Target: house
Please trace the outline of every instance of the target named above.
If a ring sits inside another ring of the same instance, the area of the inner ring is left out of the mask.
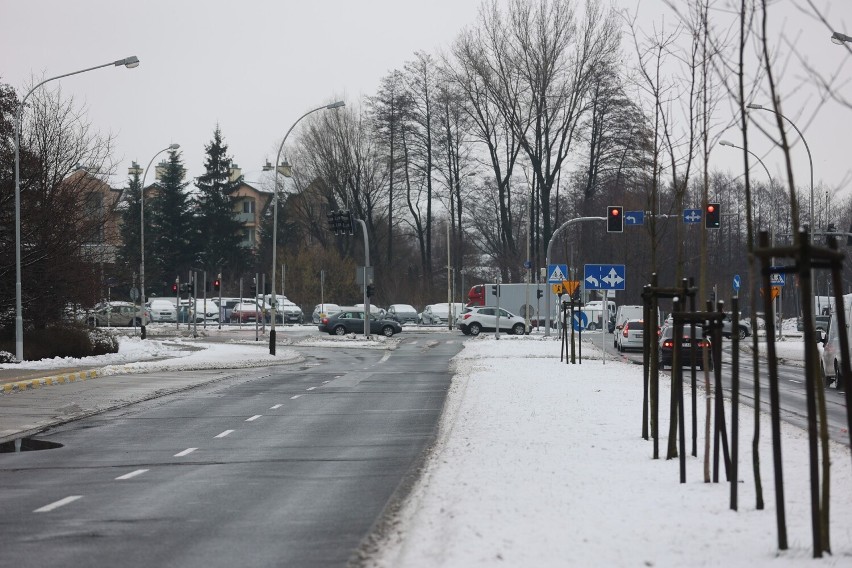
[[[273,192],[262,189],[243,180],[233,193],[235,214],[237,219],[243,226],[242,245],[249,248],[257,248],[260,243],[260,229],[263,213],[272,201]],[[230,173],[230,182],[241,178],[242,174],[238,165],[233,164]]]
[[[110,264],[116,262],[116,255],[121,242],[121,236],[119,231],[121,214],[118,208],[122,193],[122,189],[114,188],[83,166],[79,166],[62,183],[80,196],[84,203],[83,216],[89,234],[83,244],[82,254],[86,261]]]

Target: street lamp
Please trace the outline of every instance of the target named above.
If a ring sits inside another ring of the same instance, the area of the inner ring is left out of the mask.
[[[153,156],[144,170],[140,192],[140,244],[141,250],[140,273],[140,293],[142,305],[142,316],[141,331],[140,335],[141,339],[146,339],[146,319],[144,306],[145,302],[145,251],[144,228],[144,202],[145,180],[148,170],[153,162],[161,153],[172,150],[176,150],[180,148],[180,144],[174,143],[159,151]],[[134,162],[134,168],[131,168],[130,173],[138,173],[139,169]],[[179,309],[180,305],[175,307]]]
[[[834,32],[831,37],[831,41],[836,44],[841,45],[844,43],[852,43],[852,37],[851,37],[840,32]]]
[[[766,110],[775,114],[776,114],[785,120],[796,130],[804,144],[808,154],[810,170],[810,206],[809,223],[810,229],[808,233],[810,242],[813,241],[812,235],[814,228],[814,203],[813,180],[813,166],[812,155],[808,144],[802,133],[794,123],[787,117],[771,108],[767,108],[759,104],[753,103],[749,103],[746,108],[757,110]]]
[[[344,101],[337,101],[330,104],[318,107],[308,111],[298,118],[291,126],[286,133],[278,149],[274,178],[273,205],[273,236],[272,259],[271,288],[271,321],[269,342],[270,340],[269,349],[270,355],[275,355],[276,351],[276,331],[275,327],[276,311],[277,302],[275,292],[276,263],[277,243],[278,175],[280,170],[289,170],[289,165],[285,162],[281,164],[281,154],[287,138],[297,124],[304,118],[311,113],[326,109],[334,109],[346,106]],[[267,162],[263,169],[267,171],[271,169],[271,165]],[[281,174],[288,175],[282,171]]]
[[[39,87],[50,81],[110,66],[123,66],[127,68],[136,68],[139,64],[139,60],[135,55],[123,59],[45,79],[30,89],[22,99],[16,113],[15,132],[15,209],[16,267],[16,357],[19,361],[23,361],[23,339],[22,306],[21,263],[21,226],[20,203],[20,134],[22,123],[22,116],[27,98]]]

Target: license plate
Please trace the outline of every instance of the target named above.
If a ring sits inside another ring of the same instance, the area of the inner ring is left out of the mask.
[[[681,344],[682,347],[687,348],[691,347],[691,343],[689,342],[685,342]]]

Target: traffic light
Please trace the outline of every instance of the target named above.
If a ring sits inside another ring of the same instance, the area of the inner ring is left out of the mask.
[[[705,209],[705,213],[704,217],[706,229],[720,229],[720,222],[721,208],[719,203],[708,203]]]
[[[219,292],[221,288],[221,282],[218,278],[213,281],[213,290],[217,292]]]
[[[374,293],[374,285],[369,283],[366,287],[366,294],[368,298],[372,297]]]
[[[250,289],[253,295],[256,295],[257,291],[257,279],[253,276],[252,281],[252,282],[250,286]]]
[[[543,297],[543,290],[539,289],[537,291],[537,298],[540,299]]]
[[[176,294],[178,291],[178,285],[177,283],[173,283],[171,287],[171,290],[173,294]]]
[[[497,285],[495,284],[496,285],[491,285],[491,293],[493,296],[497,296],[498,292],[497,291]]]
[[[609,206],[607,209],[607,232],[610,233],[614,232],[621,233],[623,232],[623,206]]]

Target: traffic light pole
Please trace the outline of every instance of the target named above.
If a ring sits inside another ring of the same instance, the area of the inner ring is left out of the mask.
[[[370,297],[367,292],[368,282],[368,275],[370,266],[369,245],[366,223],[360,219],[352,219],[359,223],[361,227],[364,239],[365,261],[363,284],[363,295],[365,308],[364,333],[365,337],[370,337]]]
[[[582,217],[573,219],[567,221],[554,231],[548,243],[545,260],[545,265],[549,267],[550,263],[552,248],[553,244],[560,233],[568,227],[576,223],[591,221],[607,221],[608,217]],[[551,294],[547,293],[546,299],[545,337],[550,337],[551,319]]]

